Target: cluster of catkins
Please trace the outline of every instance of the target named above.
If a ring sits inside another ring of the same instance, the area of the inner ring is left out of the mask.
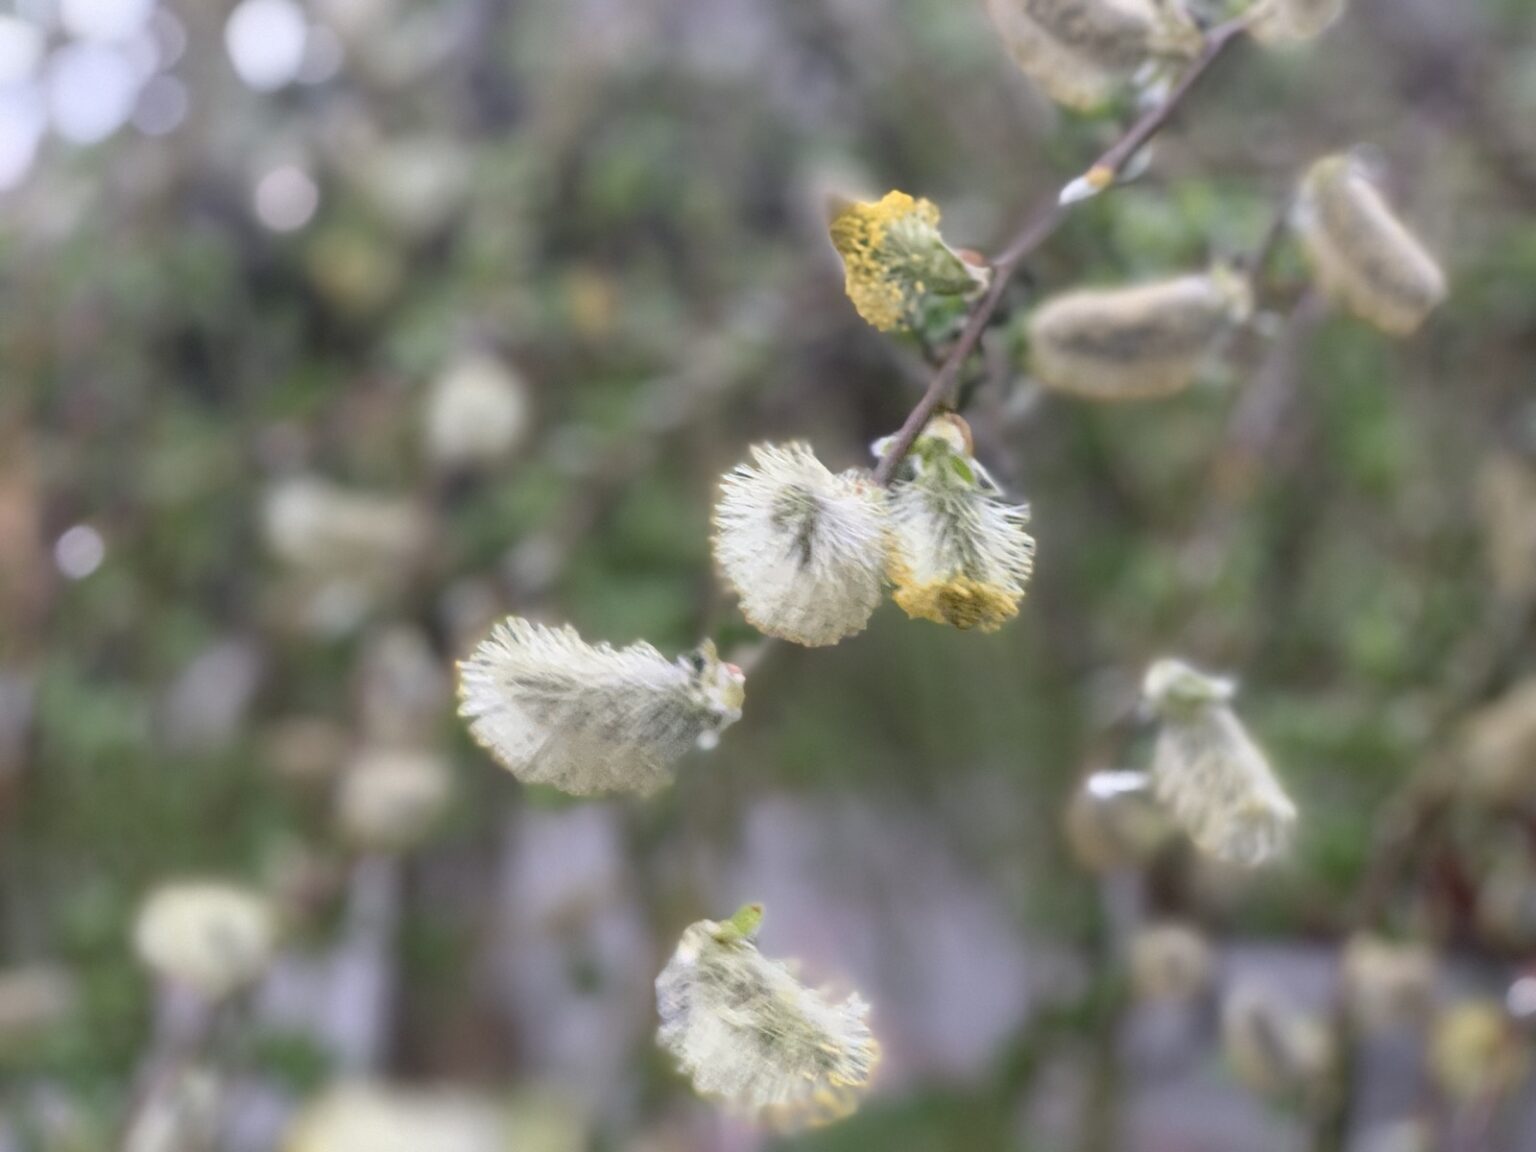
[[[994,631],[1017,614],[1035,561],[1027,507],[1010,501],[976,458],[968,426],[957,414],[940,411],[902,452],[892,438],[875,443],[876,468],[832,472],[805,442],[759,445],[723,479],[714,517],[714,560],[749,622],[768,636],[811,647],[835,644],[862,631],[887,593],[907,615],[967,630]],[[649,794],[671,782],[676,763],[693,747],[711,748],[742,713],[746,677],[708,642],[676,660],[641,642],[621,649],[586,642],[569,626],[553,628],[513,616],[499,625],[460,666],[461,711],[474,737],[521,780],[574,794]],[[838,1002],[801,984],[784,965],[762,958],[754,943],[762,909],[750,905],[728,922],[701,921],[689,928],[657,984],[662,1042],[699,1090],[759,1116],[778,1120],[841,1116],[869,1077],[879,1054],[857,995]],[[1031,374],[1045,387],[1098,401],[1164,397],[1187,388],[1212,350],[1255,308],[1252,282],[1232,268],[1217,268],[1126,288],[1072,291],[1041,302],[1026,319]],[[1155,810],[1144,829],[1178,826],[1203,853],[1252,867],[1277,856],[1290,839],[1297,811],[1231,707],[1233,685],[1176,661],[1160,661],[1145,676],[1144,701],[1160,726],[1149,771],[1099,781],[1116,805],[1133,798]],[[988,0],[992,16],[1019,65],[1056,101],[1077,107],[1098,104],[1134,81],[1151,94],[1172,67],[1198,56],[1208,39],[1180,0]],[[1317,162],[1302,182],[1291,214],[1320,290],[1358,315],[1394,333],[1411,331],[1445,295],[1440,269],[1396,217],[1360,162],[1342,155]],[[935,205],[895,190],[875,202],[834,204],[829,236],[843,260],[848,297],[862,318],[882,332],[952,335],[952,323],[991,285],[991,267],[944,242]],[[1344,0],[1259,0],[1245,16],[1247,32],[1272,43],[1311,38],[1339,18]],[[1112,854],[1124,821],[1099,838]],[[1091,805],[1081,827],[1098,835]],[[1113,177],[1088,181],[1090,195]]]

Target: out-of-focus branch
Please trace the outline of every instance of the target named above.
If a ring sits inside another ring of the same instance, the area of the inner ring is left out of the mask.
[[[991,285],[970,314],[964,329],[878,464],[874,478],[882,485],[888,484],[920,434],[954,388],[963,365],[978,346],[1020,264],[1058,230],[1070,213],[1071,201],[1058,196],[1030,217],[993,261]],[[1201,51],[1162,101],[1148,111],[1090,167],[1080,179],[1090,193],[1110,188],[1129,162],[1165,128],[1215,62],[1246,33],[1251,20],[1245,15],[1217,26],[1207,34]]]

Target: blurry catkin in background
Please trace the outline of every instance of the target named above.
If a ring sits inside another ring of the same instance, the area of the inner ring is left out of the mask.
[[[1236,690],[1232,682],[1202,674],[1179,660],[1160,660],[1149,668],[1144,681],[1144,698],[1160,722],[1150,773],[1156,793],[1200,850],[1220,860],[1252,867],[1268,862],[1288,846],[1297,816],[1296,808],[1283,791],[1261,749],[1256,745],[1229,706]]]
[[[762,445],[751,448],[752,463],[739,465],[724,477],[714,516],[714,553],[721,572],[740,599],[743,615],[761,632],[807,646],[829,645],[863,630],[883,595],[890,531],[886,495],[867,472],[834,475],[821,464],[808,445],[795,443],[784,446]]]
[[[1162,0],[988,0],[988,8],[1001,38],[1024,73],[1057,102],[1075,108],[1090,108],[1104,102],[1145,64],[1154,59],[1188,57],[1198,52],[1202,37],[1180,3],[1167,3]]]
[[[1123,288],[1072,291],[1044,301],[1029,319],[1028,330],[1033,372],[1039,382],[1050,388],[1097,400],[1124,400],[1163,397],[1183,390],[1192,382],[1202,361],[1222,333],[1248,316],[1252,302],[1247,280],[1229,270],[1220,270]]]
[[[251,984],[265,972],[277,945],[278,926],[276,912],[266,897],[251,889],[222,882],[197,880],[165,884],[153,890],[142,904],[134,928],[134,944],[140,959],[156,976],[188,988],[213,1002]]]
[[[1266,987],[1248,982],[1231,990],[1223,1003],[1221,1024],[1223,1045],[1231,1068],[1244,1085],[1259,1095],[1278,1102],[1299,1103],[1314,1098],[1324,1085],[1332,1063],[1332,1052],[1328,1034],[1321,1022],[1295,1008]]]
[[[1310,40],[1320,35],[1330,27],[1343,15],[1348,0],[1259,0],[1255,8],[1262,11],[1252,25],[1254,35],[1263,40],[1284,44],[1298,43]]]
[[[1393,334],[1410,334],[1447,295],[1444,275],[1432,256],[1395,214],[1358,160],[1346,154],[1317,160],[1304,178],[1294,211],[1295,222],[1321,289],[1362,318]]]

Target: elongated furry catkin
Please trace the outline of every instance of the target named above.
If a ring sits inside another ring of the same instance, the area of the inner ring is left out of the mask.
[[[1253,35],[1263,41],[1275,43],[1293,43],[1311,40],[1322,34],[1341,18],[1347,6],[1347,0],[1260,0],[1263,11],[1251,25]]]
[[[1404,335],[1413,332],[1444,299],[1447,290],[1444,274],[1432,256],[1393,211],[1359,163],[1349,155],[1329,156],[1313,165],[1302,182],[1293,216],[1320,288],[1362,318],[1390,333]]]
[[[719,659],[711,642],[672,662],[647,643],[622,648],[586,644],[569,625],[556,630],[513,616],[497,626],[460,666],[460,710],[476,739],[523,782],[547,784],[577,796],[619,791],[650,794],[671,781],[674,763],[695,745],[711,743],[740,716],[745,679],[738,668]]]
[[[1128,81],[1142,65],[1155,58],[1191,56],[1200,50],[1201,34],[1178,0],[987,0],[990,13],[1000,36],[1022,70],[1056,102],[1075,108],[1090,108],[1104,102],[1118,87]]]
[[[1032,368],[1036,378],[1046,387],[1096,400],[1130,400],[1168,396],[1187,388],[1218,337],[1251,311],[1251,292],[1245,279],[1222,268],[1211,272],[1120,288],[1077,290],[1047,300],[1033,313],[1028,327]]]
[[[837,1119],[853,1111],[879,1060],[880,1050],[867,1025],[868,1006],[856,993],[839,1000],[801,984],[784,963],[763,957],[753,942],[761,906],[748,906],[727,922],[699,921],[688,928],[655,984],[660,1022],[657,1042],[672,1054],[699,1092],[783,1128]]]
[[[1151,770],[1154,791],[1198,848],[1217,859],[1250,867],[1266,862],[1287,848],[1297,816],[1294,804],[1283,791],[1261,749],[1251,739],[1229,705],[1235,690],[1230,682],[1202,674],[1179,660],[1160,660],[1149,669],[1144,684],[1144,697],[1160,721]]]

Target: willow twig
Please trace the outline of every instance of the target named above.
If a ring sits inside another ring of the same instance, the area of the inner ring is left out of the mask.
[[[1071,203],[1058,196],[1032,214],[992,263],[991,285],[971,312],[964,329],[882,457],[874,473],[877,482],[887,486],[923,429],[942,405],[958,379],[962,367],[979,344],[1020,264],[1058,230],[1070,213]],[[1111,186],[1127,165],[1166,126],[1214,63],[1246,32],[1251,21],[1245,16],[1218,25],[1207,34],[1201,51],[1161,103],[1144,113],[1088,170],[1082,180],[1092,189],[1103,190]]]

